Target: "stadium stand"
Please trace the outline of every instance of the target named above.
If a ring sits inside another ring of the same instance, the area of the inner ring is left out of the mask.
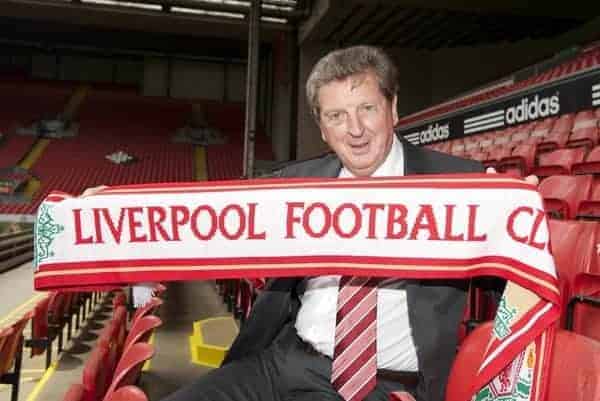
[[[570,78],[574,76],[594,69],[600,67],[600,47],[596,46],[591,49],[582,51],[578,56],[571,60],[560,64],[540,74],[535,75],[521,81],[495,88],[488,91],[483,91],[475,95],[466,95],[465,97],[443,103],[412,114],[401,118],[399,122],[400,126],[409,125],[433,118],[437,118],[451,113],[477,105],[496,100],[509,95],[526,90],[541,86],[563,79]]]

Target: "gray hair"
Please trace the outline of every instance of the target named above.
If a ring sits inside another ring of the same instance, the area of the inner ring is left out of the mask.
[[[306,84],[306,93],[308,104],[316,121],[320,121],[320,107],[318,99],[318,94],[321,87],[331,82],[344,79],[353,75],[373,71],[377,78],[379,87],[382,93],[391,102],[398,90],[397,68],[389,56],[379,48],[371,46],[361,45],[332,51],[319,60],[310,74]]]

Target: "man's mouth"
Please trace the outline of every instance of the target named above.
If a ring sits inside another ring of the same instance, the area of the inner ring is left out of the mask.
[[[367,140],[366,142],[350,143],[349,146],[353,154],[361,155],[362,154],[366,153],[368,150],[369,143]]]

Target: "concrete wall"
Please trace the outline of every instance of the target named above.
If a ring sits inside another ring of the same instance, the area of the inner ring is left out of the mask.
[[[63,80],[78,81],[105,82],[112,82],[113,78],[113,59],[105,58],[82,56],[61,56],[60,61],[60,74],[59,79]]]
[[[430,52],[404,48],[390,48],[386,50],[396,63],[398,70],[399,87],[398,100],[398,111],[400,116],[406,115],[423,108],[432,102],[432,58]]]
[[[31,62],[31,73],[32,77],[40,79],[55,79],[72,81],[91,82],[109,82],[125,84],[138,84],[142,81],[143,67],[142,62],[130,59],[126,59],[99,57],[95,57],[80,55],[65,55],[33,52],[29,55]]]
[[[142,94],[145,96],[168,96],[168,79],[169,75],[168,70],[168,63],[166,59],[156,58],[146,58],[144,61],[144,68],[143,77]]]
[[[298,93],[297,137],[296,150],[297,159],[302,159],[309,158],[328,151],[328,146],[322,141],[320,132],[311,115],[306,100],[304,87],[307,79],[315,63],[329,51],[335,48],[333,44],[313,43],[303,43],[300,49],[299,62],[298,84],[299,88]]]

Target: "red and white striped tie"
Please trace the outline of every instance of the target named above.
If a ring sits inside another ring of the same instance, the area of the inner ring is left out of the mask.
[[[340,280],[336,321],[335,342],[331,381],[333,386],[346,401],[361,401],[376,387],[377,360],[376,329],[377,305],[377,284],[382,280],[378,278],[343,276]]]

